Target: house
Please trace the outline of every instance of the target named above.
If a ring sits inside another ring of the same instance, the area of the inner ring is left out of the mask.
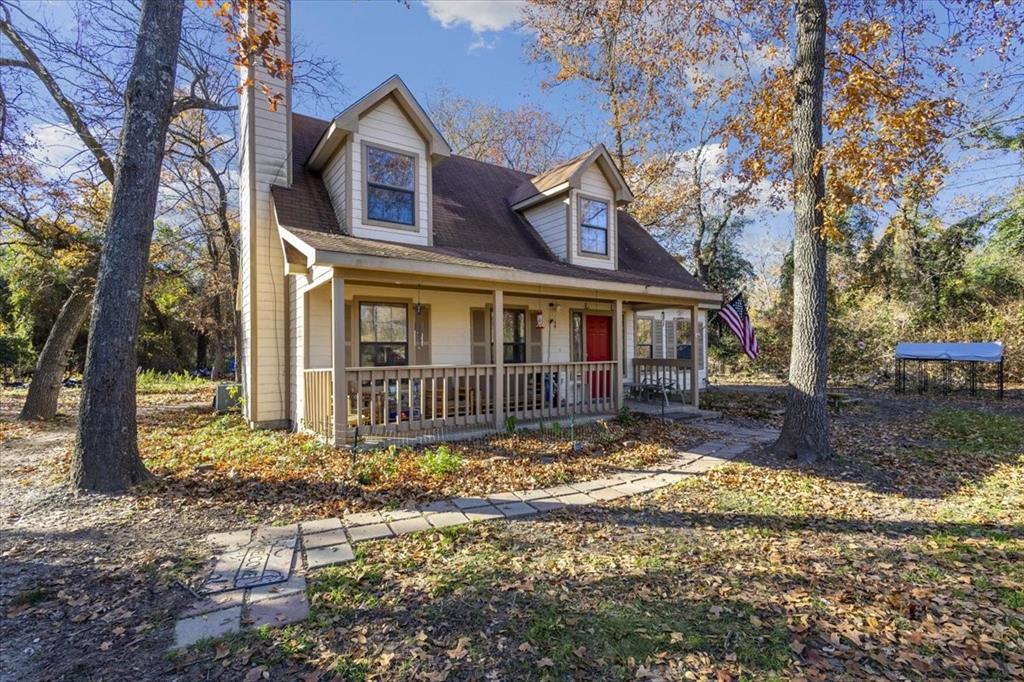
[[[618,412],[630,383],[643,380],[671,381],[696,406],[699,383],[688,379],[694,363],[671,351],[680,340],[675,320],[660,313],[681,310],[698,319],[722,301],[685,270],[626,212],[633,195],[603,145],[536,176],[455,155],[402,79],[394,75],[329,121],[293,113],[289,85],[256,73],[256,80],[281,90],[284,101],[273,111],[254,85],[241,96],[240,279],[241,359],[245,417],[257,426],[311,430],[338,444],[360,436],[426,434],[501,428],[530,420],[564,421]],[[282,3],[282,51],[290,50],[289,3]],[[700,325],[686,327],[689,347],[702,347]],[[658,329],[663,341],[646,341]]]

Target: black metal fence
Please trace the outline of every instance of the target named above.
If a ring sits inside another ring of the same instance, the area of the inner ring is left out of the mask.
[[[896,358],[895,389],[897,393],[906,393],[908,389],[923,393],[933,390],[946,394],[965,392],[972,396],[991,393],[999,399],[1004,398],[1004,361],[988,362],[961,360]]]

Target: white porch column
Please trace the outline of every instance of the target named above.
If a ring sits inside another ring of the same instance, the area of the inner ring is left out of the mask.
[[[332,367],[332,382],[333,428],[334,436],[333,441],[336,446],[343,444],[347,427],[347,392],[345,347],[346,341],[344,287],[344,280],[339,271],[335,269],[331,284]]]
[[[624,395],[623,376],[625,359],[623,350],[624,346],[623,331],[623,304],[621,299],[615,299],[612,325],[612,358],[619,364],[613,378],[613,392],[614,404],[617,411],[622,409],[624,402]]]
[[[493,329],[492,333],[493,355],[495,369],[494,388],[494,405],[495,427],[499,432],[504,429],[504,368],[503,335],[503,290],[495,290],[493,296]]]
[[[690,342],[691,346],[691,403],[694,408],[699,408],[699,392],[700,374],[698,362],[698,349],[699,337],[698,314],[699,312],[697,304],[690,305],[691,326]]]

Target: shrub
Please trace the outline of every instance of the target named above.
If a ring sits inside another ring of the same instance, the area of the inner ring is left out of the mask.
[[[417,464],[424,473],[434,476],[442,477],[454,473],[463,467],[466,462],[464,458],[455,453],[446,445],[439,445],[436,449],[426,449],[417,459]]]
[[[210,385],[210,381],[202,377],[192,376],[186,372],[172,373],[163,373],[148,369],[137,373],[137,390],[142,393],[186,393]]]

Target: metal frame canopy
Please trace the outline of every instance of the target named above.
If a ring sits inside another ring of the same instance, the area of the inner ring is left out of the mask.
[[[976,395],[978,386],[978,363],[996,364],[997,396],[1002,400],[1004,391],[1004,365],[1003,346],[1001,342],[976,342],[954,343],[949,342],[927,343],[902,342],[897,344],[895,351],[895,387],[897,392],[905,392],[907,387],[907,361],[917,362],[917,388],[919,393],[927,390],[929,378],[928,363],[938,363],[942,370],[941,379],[938,383],[948,392],[953,384],[954,363],[967,363],[966,381],[971,395]]]

